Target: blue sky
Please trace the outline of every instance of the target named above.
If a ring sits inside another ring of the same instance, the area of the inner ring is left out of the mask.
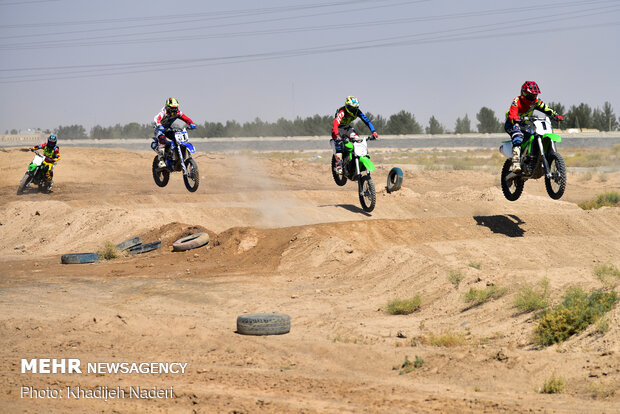
[[[413,113],[423,126],[433,114],[446,128],[453,128],[456,118],[468,114],[474,126],[476,113],[485,105],[501,117],[525,80],[537,80],[544,101],[558,101],[568,106],[585,102],[596,108],[608,100],[620,115],[620,63],[616,45],[620,40],[620,0],[543,1],[439,0],[344,0],[184,1],[136,0],[132,1],[30,0],[0,0],[0,131],[32,127],[53,128],[59,125],[83,124],[86,128],[132,122],[148,123],[170,95],[178,98],[184,111],[196,122],[236,120],[244,123],[258,117],[266,121],[333,113],[347,95],[357,95],[364,111],[387,116],[403,109]]]

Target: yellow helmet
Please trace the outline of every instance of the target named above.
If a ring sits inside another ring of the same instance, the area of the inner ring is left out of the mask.
[[[170,97],[166,102],[165,106],[166,110],[166,112],[171,114],[175,114],[178,112],[179,108],[179,104],[176,98]]]
[[[356,112],[356,111],[359,107],[359,103],[358,99],[354,96],[348,96],[345,100],[345,109],[352,114]]]

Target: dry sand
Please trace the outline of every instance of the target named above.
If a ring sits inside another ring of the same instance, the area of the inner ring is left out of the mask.
[[[196,158],[202,175],[199,191],[189,194],[177,172],[164,189],[154,186],[150,171],[153,152],[64,147],[56,173],[55,193],[14,195],[31,155],[16,149],[0,149],[0,412],[33,412],[380,413],[620,413],[620,307],[607,314],[609,329],[602,334],[593,327],[560,345],[538,350],[531,339],[536,322],[534,314],[520,314],[512,304],[520,287],[549,278],[552,302],[557,303],[567,287],[576,285],[588,290],[603,286],[593,273],[596,265],[610,263],[620,267],[620,208],[584,211],[575,204],[602,192],[620,189],[620,173],[583,180],[570,173],[566,195],[558,202],[547,197],[542,180],[526,183],[524,195],[516,202],[506,202],[499,188],[498,171],[422,171],[406,167],[403,190],[388,195],[383,187],[391,165],[380,165],[374,176],[378,192],[376,210],[369,215],[360,210],[354,183],[339,188],[333,183],[327,162],[256,157],[251,154],[199,154]],[[78,358],[83,362],[187,361],[186,374],[69,374],[20,374],[21,358]],[[79,385],[86,388],[173,387],[173,399],[21,399],[20,386],[63,389]],[[162,240],[164,247],[154,252],[86,265],[60,265],[61,254],[96,251],[108,240],[116,243],[140,235],[144,241]],[[292,329],[287,335],[252,337],[235,333],[237,315],[275,311],[291,315]],[[494,284],[508,289],[505,296],[470,309],[463,299],[465,291]],[[169,246],[178,238],[200,230],[211,234],[210,248],[171,253]],[[384,309],[390,300],[418,295],[422,298],[421,310],[406,316],[390,316]],[[565,393],[549,395],[536,392],[553,373],[566,381]],[[428,338],[448,333],[463,339],[460,345],[448,347],[430,345]],[[393,369],[407,358],[423,358],[424,366],[404,375]],[[457,288],[447,279],[451,272],[464,276]]]

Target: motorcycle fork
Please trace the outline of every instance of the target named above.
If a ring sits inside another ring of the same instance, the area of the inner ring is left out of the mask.
[[[181,146],[177,144],[178,145],[176,145],[179,157],[179,159],[181,163],[183,174],[185,176],[187,176],[187,171],[184,158],[182,153]]]
[[[538,144],[543,164],[545,170],[545,174],[547,178],[551,178],[551,175],[549,166],[544,149],[541,137],[539,136],[538,135],[537,140]]]

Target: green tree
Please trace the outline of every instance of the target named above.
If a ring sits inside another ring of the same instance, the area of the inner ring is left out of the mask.
[[[444,127],[443,127],[437,119],[433,116],[431,116],[428,127],[426,127],[426,133],[429,134],[443,134],[445,131]]]
[[[466,113],[463,119],[459,118],[457,118],[455,128],[455,133],[460,134],[473,132],[471,130],[471,123],[469,119],[467,114]]]
[[[387,122],[383,116],[379,115],[374,115],[370,112],[364,113],[379,133],[385,133]],[[355,130],[360,134],[365,134],[368,130],[366,126],[362,120],[358,119],[354,124]]]
[[[601,131],[615,131],[618,127],[618,121],[614,113],[610,103],[606,101],[601,109],[596,108],[593,113],[593,127]]]
[[[560,115],[565,116],[566,114],[566,110],[565,106],[558,102],[550,102],[546,104]],[[567,125],[566,120],[561,122],[552,120],[552,127],[555,128],[565,127]]]
[[[422,134],[422,128],[417,122],[413,114],[402,109],[399,113],[391,115],[387,121],[386,130],[386,134]]]
[[[588,104],[584,103],[580,103],[579,106],[571,106],[566,115],[566,123],[567,127],[572,128],[591,128],[593,124],[592,113],[592,108]]]
[[[54,134],[58,136],[60,140],[61,139],[82,139],[87,138],[86,131],[82,125],[72,125],[68,126],[59,126],[54,130]]]
[[[495,115],[494,111],[486,107],[482,107],[476,117],[479,123],[477,124],[478,132],[483,133],[493,133],[502,131],[502,125]]]
[[[11,129],[10,134],[13,135],[17,135],[18,133],[19,132],[15,129]]]

